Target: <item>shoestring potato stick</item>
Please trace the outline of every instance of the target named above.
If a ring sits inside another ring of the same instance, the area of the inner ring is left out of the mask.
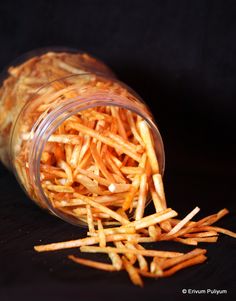
[[[77,263],[98,269],[110,271],[126,270],[132,282],[136,285],[143,286],[143,282],[142,278],[158,278],[170,276],[181,270],[194,265],[203,263],[207,259],[206,254],[206,249],[196,248],[186,253],[171,251],[161,251],[154,249],[147,249],[138,243],[158,242],[163,239],[162,234],[171,240],[194,246],[201,242],[210,243],[216,242],[218,237],[218,233],[222,233],[236,238],[236,233],[216,226],[212,226],[213,222],[218,220],[228,213],[227,209],[221,210],[217,213],[196,221],[191,220],[200,209],[196,206],[185,218],[176,220],[174,215],[168,219],[171,225],[179,225],[176,232],[172,234],[165,233],[161,234],[162,230],[160,226],[162,219],[153,224],[148,226],[144,224],[141,232],[136,229],[139,221],[129,221],[127,225],[111,228],[102,228],[100,220],[98,230],[90,231],[89,235],[97,235],[94,236],[67,242],[58,243],[41,246],[36,246],[35,249],[40,252],[57,250],[67,248],[80,248],[81,253],[103,253],[107,254],[113,264],[105,264],[95,261],[80,258],[73,255],[69,256],[70,259]],[[158,213],[159,218],[175,211],[170,208]],[[101,246],[101,236],[98,232],[102,230],[102,239],[109,243],[113,242],[114,246],[112,247],[105,245]],[[154,219],[156,214],[142,217],[142,220]],[[125,229],[132,231],[133,235],[125,233]],[[152,258],[151,263],[145,258]],[[204,224],[212,224],[208,227]],[[118,254],[123,255],[121,258]]]

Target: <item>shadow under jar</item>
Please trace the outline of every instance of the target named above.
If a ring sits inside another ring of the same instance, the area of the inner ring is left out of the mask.
[[[0,158],[3,164],[14,172],[19,182],[29,197],[37,204],[64,220],[75,225],[86,225],[88,209],[92,202],[99,204],[90,208],[94,220],[101,219],[104,225],[112,225],[118,222],[98,206],[101,205],[122,216],[135,213],[142,183],[142,176],[145,175],[145,193],[144,208],[152,196],[152,174],[164,175],[164,151],[162,139],[152,115],[147,106],[135,92],[117,79],[111,70],[101,62],[87,54],[75,50],[55,49],[50,50],[46,49],[27,54],[10,67],[0,89]]]

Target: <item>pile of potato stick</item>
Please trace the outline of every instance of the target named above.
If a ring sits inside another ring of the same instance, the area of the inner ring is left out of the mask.
[[[201,210],[197,207],[195,208],[181,220],[176,218],[177,212],[169,208],[126,223],[116,227],[104,228],[100,218],[95,225],[91,210],[94,204],[92,203],[86,206],[87,212],[88,236],[84,238],[70,241],[53,243],[34,247],[37,252],[53,251],[72,248],[79,248],[80,253],[103,253],[107,254],[110,262],[106,263],[82,258],[75,255],[70,255],[67,257],[76,263],[93,268],[111,272],[126,270],[133,284],[143,287],[143,277],[154,278],[168,277],[185,268],[202,263],[207,259],[206,254],[207,250],[202,248],[197,248],[198,244],[203,242],[210,243],[215,243],[220,233],[236,238],[236,233],[213,225],[230,211],[223,209],[216,213],[196,221],[191,220]],[[196,247],[188,253],[184,253],[145,248],[141,243],[153,243],[167,240],[182,243]]]

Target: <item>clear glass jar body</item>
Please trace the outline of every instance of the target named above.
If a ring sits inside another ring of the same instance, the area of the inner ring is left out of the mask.
[[[164,173],[164,151],[162,139],[152,115],[147,106],[137,94],[124,84],[117,80],[111,70],[102,63],[86,54],[68,50],[65,52],[60,49],[48,54],[45,50],[34,53],[30,64],[28,59],[21,69],[23,75],[19,76],[21,82],[14,85],[14,89],[21,89],[17,95],[18,99],[13,103],[4,97],[3,93],[7,93],[7,89],[3,90],[0,108],[5,117],[0,120],[0,134],[1,138],[0,155],[1,161],[9,168],[13,170],[19,182],[29,197],[42,207],[66,221],[80,226],[83,221],[58,210],[48,198],[42,186],[40,170],[40,162],[45,147],[50,137],[65,121],[81,112],[99,107],[118,107],[133,112],[145,120],[149,125],[154,141],[155,149],[159,164],[160,174]],[[37,62],[39,55],[43,64],[48,66],[46,73],[37,71]],[[18,76],[17,69],[11,68],[12,79],[10,77],[5,81],[14,81],[14,77]],[[60,68],[55,68],[55,59]],[[32,76],[38,80],[31,80]],[[31,87],[31,81],[35,85]]]

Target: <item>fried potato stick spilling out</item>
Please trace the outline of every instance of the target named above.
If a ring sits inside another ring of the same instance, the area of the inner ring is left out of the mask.
[[[139,244],[141,243],[156,242],[156,244],[165,237],[169,237],[168,240],[190,245],[196,245],[201,242],[210,243],[216,242],[218,237],[218,233],[222,233],[235,238],[236,233],[213,225],[213,222],[218,220],[228,213],[228,209],[223,209],[217,213],[196,221],[190,220],[201,210],[197,207],[190,212],[183,220],[177,220],[173,217],[169,216],[167,219],[171,225],[175,225],[172,234],[166,233],[162,234],[160,225],[163,221],[162,217],[174,211],[170,209],[157,213],[157,220],[155,214],[143,217],[140,221],[131,221],[119,227],[109,228],[103,228],[101,220],[97,220],[98,229],[94,229],[94,224],[90,220],[92,207],[86,204],[87,212],[87,217],[90,230],[89,234],[94,236],[71,241],[39,246],[35,246],[35,250],[39,252],[56,250],[70,248],[80,248],[81,253],[106,253],[112,263],[103,263],[96,261],[85,259],[72,255],[69,256],[70,259],[79,264],[105,271],[115,271],[126,270],[133,284],[142,287],[144,283],[142,278],[155,278],[168,277],[185,268],[202,263],[207,260],[206,254],[207,250],[200,248],[196,248],[186,253],[182,253],[177,251],[166,251],[154,249],[148,249]],[[143,221],[155,220],[151,224],[143,223]],[[105,244],[113,242],[114,246],[109,246]],[[152,259],[149,265],[148,257]],[[129,230],[134,234],[128,234]],[[138,224],[141,222],[142,227]]]

